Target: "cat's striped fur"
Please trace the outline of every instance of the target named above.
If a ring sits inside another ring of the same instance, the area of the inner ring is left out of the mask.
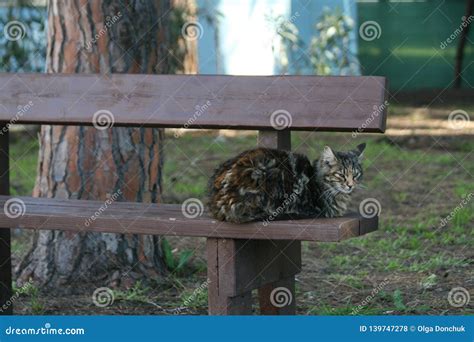
[[[359,183],[362,177],[361,159],[365,144],[361,144],[354,150],[346,152],[334,152],[326,145],[320,158],[311,163],[306,156],[291,152],[265,148],[258,148],[244,152],[220,165],[215,171],[209,182],[209,198],[208,205],[211,215],[219,220],[240,223],[258,220],[269,220],[287,218],[318,217],[335,217],[344,214],[349,203],[350,195]]]

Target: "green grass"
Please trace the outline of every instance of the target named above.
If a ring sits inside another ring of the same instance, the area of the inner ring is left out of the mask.
[[[474,187],[472,184],[472,182],[467,182],[460,180],[459,180],[455,183],[454,188],[454,190],[455,194],[461,198],[463,198],[467,196],[470,192],[474,192]]]
[[[454,257],[443,255],[442,253],[437,255],[430,255],[425,257],[424,260],[417,260],[413,262],[410,266],[406,268],[407,271],[416,272],[435,272],[440,269],[447,268],[452,268],[456,267],[463,268],[469,266],[469,262],[464,258]]]
[[[366,306],[360,309],[357,308],[357,305],[348,305],[344,306],[336,307],[331,306],[331,304],[322,304],[310,309],[307,313],[309,315],[322,315],[326,316],[335,315],[340,316],[355,315],[353,314],[360,315],[382,315],[388,309],[384,308],[373,308],[369,306]]]
[[[241,136],[233,138],[228,138],[209,135],[196,137],[193,133],[190,135],[183,135],[177,138],[171,135],[167,136],[166,141],[163,186],[165,190],[165,197],[168,193],[169,202],[180,202],[189,197],[203,198],[207,187],[207,181],[214,167],[219,163],[229,157],[236,150],[242,151],[254,147],[256,136]]]
[[[38,153],[38,143],[37,139],[27,139],[24,137],[17,139],[10,144],[10,169],[11,195],[30,195],[34,187],[36,176]]]
[[[401,192],[403,191],[394,193],[394,196],[397,202],[402,202],[406,201],[409,195],[407,192]]]
[[[438,284],[439,280],[437,275],[435,274],[429,274],[431,275],[427,276],[420,281],[420,287],[423,289],[431,289],[435,287]]]
[[[182,307],[194,308],[206,307],[208,303],[208,293],[207,288],[199,287],[193,290],[189,289],[185,290],[182,294],[180,298]]]
[[[373,284],[387,277],[392,280],[368,305],[361,309],[360,314],[383,314],[391,311],[402,314],[415,313],[442,313],[450,309],[446,300],[446,292],[455,284],[461,286],[470,277],[474,276],[469,260],[474,248],[474,198],[460,206],[463,199],[474,191],[471,175],[474,171],[474,159],[467,157],[474,145],[465,139],[456,143],[456,148],[447,153],[441,149],[410,149],[396,146],[379,135],[363,135],[354,140],[349,134],[317,133],[293,133],[292,143],[296,151],[307,154],[311,158],[317,158],[324,145],[328,144],[336,149],[353,147],[364,140],[368,143],[365,155],[365,184],[368,189],[361,192],[358,200],[365,197],[375,197],[383,204],[378,231],[359,238],[337,243],[303,243],[303,260],[321,259],[320,269],[315,270],[318,280],[303,277],[300,293],[305,299],[302,304],[307,314],[350,314],[373,289]],[[168,202],[179,203],[190,197],[204,198],[207,181],[214,167],[226,159],[244,150],[255,146],[256,134],[225,138],[209,135],[184,135],[175,139],[171,133],[165,139],[165,159],[163,175],[164,200]],[[37,141],[18,139],[11,143],[12,191],[13,195],[29,195],[34,185],[37,159]],[[188,306],[199,308],[206,307],[207,290],[194,296],[195,283],[202,283],[203,265],[199,272],[178,272],[168,279],[179,293],[175,298],[176,306],[182,305],[189,297]],[[116,300],[150,303],[161,300],[147,287],[140,283],[128,291],[116,291]],[[171,270],[186,269],[190,256],[173,252],[173,246],[168,246],[168,266]],[[20,255],[26,251],[24,240],[13,239],[13,250]],[[445,227],[440,228],[440,221],[454,213]],[[391,106],[389,111],[403,112],[407,107]],[[36,299],[35,310],[40,312],[42,303]],[[450,271],[446,279],[439,274]],[[330,284],[337,284],[338,290],[333,289]],[[471,146],[470,150],[457,147]],[[456,313],[464,313],[461,308]]]
[[[373,296],[364,298],[358,302],[356,302],[350,299],[343,305],[335,307],[329,303],[319,303],[313,307],[308,308],[307,314],[312,315],[382,315],[387,313],[410,314],[423,314],[430,310],[429,306],[423,305],[415,307],[410,307],[406,305],[403,292],[399,289],[392,291],[388,291],[382,290],[378,292]]]
[[[189,268],[190,261],[195,251],[189,250],[182,250],[179,254],[174,252],[170,244],[166,238],[162,238],[162,248],[164,259],[165,264],[170,272],[174,275],[175,274],[183,274],[185,270]]]
[[[28,248],[27,242],[22,240],[16,239],[12,239],[11,244],[11,248],[12,254],[17,255],[21,255],[25,254],[26,251],[27,253]]]
[[[150,289],[141,283],[143,282],[137,281],[131,289],[125,290],[114,290],[114,299],[118,301],[120,300],[137,302],[148,303],[152,302],[152,299],[150,295]]]
[[[330,274],[328,277],[329,281],[337,283],[342,283],[355,288],[363,288],[364,284],[362,280],[362,276],[359,274],[355,275],[351,274]]]
[[[14,281],[13,284],[13,291],[16,296],[20,297],[24,297],[24,296],[28,297],[29,304],[32,314],[37,315],[43,315],[45,311],[45,307],[42,298],[41,300],[40,289],[34,284],[28,282],[21,287],[18,287]]]

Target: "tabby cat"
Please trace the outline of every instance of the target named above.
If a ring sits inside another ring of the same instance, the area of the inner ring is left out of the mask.
[[[334,152],[328,145],[323,150],[320,158],[311,163],[306,156],[291,152],[266,148],[259,148],[246,151],[220,165],[215,171],[209,182],[209,198],[208,205],[211,215],[218,220],[239,223],[261,220],[265,222],[283,218],[334,217],[343,215],[346,211],[349,203],[351,193],[360,183],[363,173],[361,165],[362,156],[366,143],[357,146],[355,150],[344,152]]]

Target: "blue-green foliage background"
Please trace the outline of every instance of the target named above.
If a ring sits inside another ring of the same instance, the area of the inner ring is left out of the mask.
[[[365,41],[359,37],[359,49],[358,54],[364,75],[377,75],[386,76],[390,81],[390,89],[396,91],[403,91],[425,88],[450,88],[454,79],[454,68],[456,51],[459,41],[459,36],[443,49],[439,46],[460,27],[465,12],[466,0],[429,0],[418,2],[372,2],[358,3],[358,21],[359,25],[367,21],[375,21],[381,26],[381,33],[380,38],[372,41]],[[463,67],[463,88],[473,88],[474,81],[474,28],[471,27],[466,44]]]
[[[45,26],[46,28],[46,8],[33,6],[23,2],[20,6],[0,7],[0,72],[43,72],[45,63],[46,43]],[[5,34],[6,25],[13,21],[18,21],[25,29],[23,38],[13,41],[8,39],[8,35]]]

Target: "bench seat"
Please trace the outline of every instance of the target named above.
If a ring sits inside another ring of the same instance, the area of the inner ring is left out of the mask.
[[[364,218],[357,214],[349,214],[343,217],[328,219],[311,219],[274,221],[265,226],[262,222],[243,224],[235,224],[217,221],[204,214],[195,218],[188,218],[183,215],[180,205],[119,202],[115,202],[97,215],[99,209],[104,207],[104,202],[98,201],[24,197],[0,196],[0,204],[4,209],[6,200],[13,198],[21,200],[24,204],[24,214],[17,218],[11,218],[6,215],[6,210],[0,210],[0,227],[35,229],[53,229],[78,232],[83,231],[90,231],[114,233],[162,235],[169,236],[190,236],[212,238],[250,239],[267,240],[293,240],[334,242],[365,234],[377,229],[378,218]],[[91,220],[94,215],[96,219]]]

